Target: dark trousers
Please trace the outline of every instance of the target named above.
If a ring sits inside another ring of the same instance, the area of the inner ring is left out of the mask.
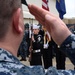
[[[31,66],[36,65],[42,65],[41,52],[37,52],[39,53],[33,53],[31,54],[31,58],[30,65],[33,65]]]
[[[26,51],[23,49],[22,49],[20,54],[21,54],[22,59],[25,60],[26,58]]]
[[[51,52],[46,49],[44,49],[43,56],[44,68],[46,69],[50,67],[51,65],[52,67],[52,54],[50,54]]]
[[[50,46],[49,45],[48,49],[43,49],[42,52],[43,58],[44,68],[47,69],[51,66],[52,66],[52,56],[53,58],[52,54],[53,55],[52,51],[52,47]]]
[[[56,65],[57,69],[65,69],[65,62],[66,58],[65,54],[61,52],[59,48],[57,49],[56,50]]]

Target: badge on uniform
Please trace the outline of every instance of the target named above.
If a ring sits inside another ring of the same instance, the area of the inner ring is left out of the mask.
[[[41,40],[40,36],[39,38],[38,36],[38,42],[42,41]]]

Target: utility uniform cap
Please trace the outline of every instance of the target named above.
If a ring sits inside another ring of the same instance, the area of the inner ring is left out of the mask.
[[[25,1],[27,0],[21,0],[21,3],[27,6],[28,6],[27,2]]]

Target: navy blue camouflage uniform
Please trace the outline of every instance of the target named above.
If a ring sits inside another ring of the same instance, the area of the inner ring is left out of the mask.
[[[75,70],[57,70],[56,68],[52,67],[48,68],[46,71],[46,73],[42,66],[38,66],[30,67],[26,66],[21,63],[20,62],[19,60],[10,53],[7,51],[1,48],[0,49],[0,75],[74,75],[75,74]],[[63,49],[63,53],[64,51],[68,56],[74,65],[75,65],[75,35],[71,34],[73,35],[71,35],[65,40],[61,46],[62,49],[63,47],[62,51]]]
[[[5,50],[0,48],[0,75],[36,75],[34,74],[39,75],[37,74],[42,75],[40,74],[44,75],[44,71],[42,67],[41,66],[31,67],[26,66],[21,63],[20,62],[17,58],[12,55],[12,54]]]

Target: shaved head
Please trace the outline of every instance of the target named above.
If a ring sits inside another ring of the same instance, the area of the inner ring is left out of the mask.
[[[21,0],[0,0],[0,38],[4,37],[6,33],[11,22],[12,17],[15,11],[19,8],[21,8]]]

